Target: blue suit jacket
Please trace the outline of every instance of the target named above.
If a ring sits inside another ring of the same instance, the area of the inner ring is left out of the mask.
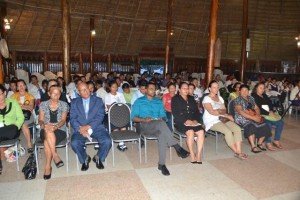
[[[79,131],[80,126],[89,125],[92,127],[93,132],[102,132],[102,131],[106,132],[106,130],[103,124],[103,120],[105,115],[105,110],[104,105],[101,99],[101,98],[91,95],[90,98],[89,106],[88,119],[86,119],[85,113],[83,105],[83,101],[81,97],[75,98],[77,99],[72,100],[71,104],[70,115],[70,122],[74,130],[74,134],[80,134]]]

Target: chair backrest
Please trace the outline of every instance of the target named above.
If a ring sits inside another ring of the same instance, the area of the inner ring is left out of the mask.
[[[125,127],[129,124],[130,124],[130,128],[132,128],[132,125],[130,119],[130,115],[131,111],[128,105],[121,103],[115,103],[109,108],[108,113],[108,120],[109,132],[111,132],[111,125],[112,125],[117,128],[121,128]]]
[[[227,108],[227,110],[228,114],[232,115],[233,119],[234,118],[235,112],[235,100],[230,100],[232,101],[229,101]]]

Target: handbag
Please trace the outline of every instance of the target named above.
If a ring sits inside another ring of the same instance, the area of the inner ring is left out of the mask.
[[[276,113],[275,112],[274,116],[266,115],[262,115],[266,120],[274,122],[278,121],[282,119],[280,115]]]
[[[31,111],[27,110],[22,110],[25,120],[29,120],[31,116],[32,112],[31,114]]]
[[[219,116],[219,120],[224,123],[228,123],[226,122],[231,121],[227,118],[222,116]]]
[[[31,153],[26,162],[22,170],[22,171],[24,174],[25,179],[29,180],[31,179],[35,179],[37,171],[36,163],[34,155],[34,153]]]

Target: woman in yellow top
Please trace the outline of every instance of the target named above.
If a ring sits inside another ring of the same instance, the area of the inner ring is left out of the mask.
[[[17,86],[18,92],[15,93],[9,98],[16,99],[20,106],[23,111],[26,110],[32,112],[34,107],[34,102],[35,100],[33,96],[27,92],[26,85],[25,81],[21,79],[17,81]],[[28,127],[28,125],[33,123],[34,121],[32,114],[30,118],[31,119],[25,120],[25,121],[21,128],[27,142],[28,148],[28,152],[31,153],[33,152],[32,144],[30,135],[30,131]]]
[[[233,87],[234,88],[234,92],[230,93],[229,97],[231,102],[233,100],[235,99],[239,96],[240,92],[240,87],[241,83],[237,82],[236,82]]]
[[[24,116],[21,109],[16,100],[6,98],[6,90],[4,86],[0,84],[0,142],[13,139],[18,138],[20,133],[19,130],[21,127],[24,121]],[[2,166],[1,157],[0,160],[0,175],[2,172]],[[0,153],[2,158],[3,154],[4,149],[1,149]]]

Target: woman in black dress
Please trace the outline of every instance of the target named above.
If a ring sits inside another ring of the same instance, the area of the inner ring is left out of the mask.
[[[187,145],[190,152],[190,159],[191,163],[196,164],[202,164],[201,159],[201,153],[204,141],[204,131],[201,124],[199,123],[201,118],[197,105],[193,97],[188,95],[188,83],[182,82],[179,86],[179,94],[175,95],[172,99],[171,103],[172,113],[174,117],[175,127],[178,131],[185,133],[187,137]],[[194,137],[197,137],[196,143],[197,145],[197,152],[193,154],[193,149]]]

